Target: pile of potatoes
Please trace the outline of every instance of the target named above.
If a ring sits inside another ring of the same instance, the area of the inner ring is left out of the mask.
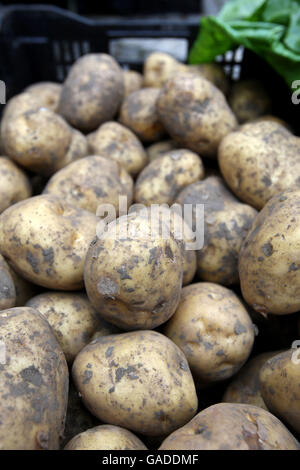
[[[300,325],[300,140],[286,123],[272,114],[272,100],[260,82],[248,80],[232,84],[219,64],[184,65],[165,53],[153,52],[145,61],[143,74],[133,70],[124,71],[113,57],[103,53],[83,55],[71,68],[63,84],[47,82],[33,84],[9,100],[2,114],[0,135],[0,449],[135,450],[226,450],[300,450],[300,356],[297,352]]]

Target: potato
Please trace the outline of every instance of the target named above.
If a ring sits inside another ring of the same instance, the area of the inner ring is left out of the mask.
[[[132,93],[126,97],[121,106],[119,120],[122,124],[130,129],[140,138],[142,142],[150,142],[159,141],[165,132],[157,114],[156,104],[158,96],[161,91],[157,88],[143,88]]]
[[[94,54],[88,54],[80,58],[73,64],[65,81],[61,93],[58,108],[58,112],[74,127],[84,132],[89,132],[94,130],[101,124],[112,119],[117,112],[122,100],[124,92],[123,74],[122,70],[114,59],[114,58],[106,54]]]
[[[167,141],[163,141],[155,143],[149,146],[146,150],[147,150],[148,158],[151,163],[154,159],[158,158],[166,153],[170,151],[178,148],[178,144],[174,141],[170,140],[165,140]]]
[[[165,439],[159,450],[269,450],[300,450],[300,445],[288,430],[277,418],[267,411],[252,405],[219,403],[209,407],[198,414],[186,425],[173,433]]]
[[[235,117],[229,107],[223,94],[213,85],[207,80],[195,74],[187,73],[181,73],[168,80],[161,90],[157,100],[157,108],[158,118],[171,137],[182,146],[198,153],[201,156],[216,158],[218,146],[223,137],[236,128],[237,124]]]
[[[132,70],[124,70],[123,72],[124,88],[124,97],[126,97],[131,93],[140,89],[143,87],[143,76],[139,72]]]
[[[133,183],[126,171],[115,162],[101,156],[89,156],[71,163],[69,165],[53,175],[44,189],[43,194],[48,195],[57,195],[69,204],[89,211],[95,213],[100,205],[105,204],[112,204],[118,213],[119,201],[119,196],[127,196],[128,200],[127,204],[130,205],[132,201],[132,193]]]
[[[169,152],[149,163],[139,175],[136,182],[135,189],[135,201],[148,206],[152,204],[172,204],[180,191],[188,185],[200,179],[204,179],[204,167],[201,158],[193,152],[183,149],[178,149]]]
[[[164,238],[161,232],[164,226],[157,217],[152,220],[146,215],[133,213],[122,217],[108,224],[105,231],[96,238],[89,248],[85,263],[84,276],[85,285],[89,299],[97,311],[101,312],[104,319],[123,329],[152,329],[168,320],[175,311],[179,301],[183,272],[183,266],[182,243],[174,239],[172,233],[169,238]]]
[[[41,106],[45,107],[53,111],[57,111],[59,101],[62,88],[61,84],[53,82],[38,82],[26,88],[25,92],[30,94],[37,98]]]
[[[234,378],[227,388],[222,401],[229,403],[241,403],[256,406],[268,410],[268,409],[261,395],[260,391],[259,374],[262,367],[268,359],[276,355],[276,352],[268,352],[257,355],[246,364],[242,368]]]
[[[294,186],[300,187],[300,138],[293,136],[286,128],[275,122],[264,121],[255,123],[250,123],[243,126],[235,132],[229,134],[221,141],[218,158],[221,172],[226,182],[231,189],[240,199],[258,209],[262,208],[270,198],[279,192]]]
[[[204,205],[204,245],[202,249],[197,252],[197,270],[199,278],[205,281],[219,283],[225,285],[231,285],[239,282],[238,269],[238,257],[242,242],[248,232],[257,213],[255,209],[237,200],[230,192],[224,184],[222,179],[216,176],[212,176],[188,186],[179,193],[176,202],[187,208],[189,204],[194,208],[201,204]],[[193,229],[197,232],[196,222],[197,222],[195,214],[193,217]],[[200,224],[198,231],[202,229]]]
[[[90,151],[95,155],[100,155],[117,162],[124,167],[126,171],[132,175],[138,174],[144,167],[147,163],[148,160],[147,155],[141,143],[134,133],[132,132],[124,126],[116,122],[107,122],[99,127],[99,129],[93,133],[92,139],[90,139]]]
[[[257,80],[241,80],[232,86],[228,100],[231,107],[239,122],[244,123],[252,120],[267,113],[271,107],[271,100],[267,92],[262,83]]]
[[[286,122],[277,116],[266,114],[267,115],[263,115],[257,118],[250,122],[272,121],[281,125],[287,129],[291,132],[292,132],[290,125]]]
[[[21,115],[34,110],[38,109],[42,107],[38,98],[34,94],[27,92],[22,93],[18,94],[9,99],[5,107],[4,107],[1,124],[1,133],[7,124],[13,116]]]
[[[26,279],[34,283],[50,289],[69,290],[75,290],[83,287],[83,267],[86,254],[89,245],[96,233],[97,218],[94,214],[75,207],[52,195],[41,195],[22,201],[7,209],[0,215],[0,251],[8,260],[14,269]]]
[[[264,314],[271,313],[281,315],[300,311],[300,256],[300,214],[299,210],[300,200],[300,189],[283,191],[272,198],[254,220],[252,227],[243,243],[240,253],[239,264],[239,272],[243,297],[249,305],[257,311]]]
[[[8,309],[16,305],[16,291],[13,278],[12,278],[9,267],[4,258],[0,254],[0,310]]]
[[[66,445],[65,450],[147,450],[146,446],[131,432],[121,427],[110,425],[101,425],[90,429],[77,435]]]
[[[85,136],[77,130],[73,129],[71,131],[71,141],[67,152],[63,158],[58,161],[55,167],[55,172],[63,168],[69,164],[82,158],[87,156],[89,153],[88,142]]]
[[[272,357],[264,364],[260,370],[260,392],[269,410],[278,417],[300,436],[300,378],[299,355],[295,349],[291,349]]]
[[[0,366],[0,394],[1,398],[0,411],[0,450],[36,450],[43,449],[54,450],[59,448],[59,437],[63,432],[67,405],[68,387],[68,368],[63,354],[48,323],[36,310],[24,307],[5,310],[0,312],[0,341],[4,342],[6,350],[6,363]]]
[[[14,306],[17,307],[21,307],[25,305],[27,301],[37,293],[37,286],[33,284],[22,278],[19,274],[15,272],[11,266],[7,263],[11,277],[13,281],[15,289],[16,295],[16,300]]]
[[[177,61],[174,57],[166,53],[160,52],[152,52],[147,58],[144,63],[144,87],[150,87],[159,88],[163,86],[166,81],[172,77],[177,73],[186,69],[186,66]]]
[[[5,125],[1,127],[1,137],[4,148],[5,154],[17,163],[27,169],[47,176],[51,174],[56,168],[60,160],[64,158],[70,146],[72,135],[71,129],[65,121],[59,116],[47,108],[37,108],[22,114],[15,113],[7,120]]]
[[[192,372],[199,386],[205,385],[229,378],[239,370],[247,359],[251,351],[254,340],[254,327],[246,309],[234,292],[218,284],[208,283],[203,283],[192,284],[183,288],[179,305],[175,313],[164,328],[164,333],[181,348],[187,358]]]
[[[153,436],[166,435],[189,421],[197,411],[197,397],[192,377],[185,357],[178,347],[167,338],[158,332],[143,330],[138,332],[132,332],[103,337],[91,343],[83,349],[75,359],[72,371],[75,385],[80,393],[85,404],[92,413],[104,422],[123,427],[138,433]]]
[[[31,195],[31,189],[29,181],[27,177],[23,171],[16,166],[12,161],[5,157],[0,157],[0,213],[10,206],[22,200],[29,198]]]
[[[216,63],[202,63],[204,64],[190,65],[187,67],[187,71],[193,73],[197,74],[209,81],[218,88],[227,96],[229,89],[229,81],[224,71],[223,67]]]
[[[86,295],[81,293],[50,292],[46,292],[32,298],[27,302],[26,306],[31,307],[39,311],[46,319],[52,328],[58,342],[59,343],[68,363],[71,364],[76,356],[84,346],[90,342],[94,333],[101,328],[101,318],[97,313],[90,303]]]

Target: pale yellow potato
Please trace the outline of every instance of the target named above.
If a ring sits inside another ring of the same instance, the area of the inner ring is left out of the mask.
[[[124,70],[123,72],[124,88],[124,97],[128,96],[129,94],[142,88],[143,86],[143,76],[139,72],[132,70]]]
[[[300,188],[300,138],[295,136],[283,126],[275,122],[269,121],[263,121],[245,124],[236,131],[229,134],[223,139],[219,147],[218,158],[221,172],[226,182],[230,188],[240,199],[258,209],[262,209],[270,198],[279,192],[294,186]]]
[[[34,94],[27,92],[22,92],[9,99],[7,103],[4,108],[2,118],[1,124],[1,128],[4,128],[9,120],[14,116],[28,112],[37,109],[41,107],[40,101],[38,99]]]
[[[1,126],[1,138],[5,153],[9,157],[24,168],[47,176],[54,172],[60,160],[64,158],[70,146],[72,137],[72,130],[64,120],[52,111],[44,107],[30,110],[22,114],[14,113],[10,118],[5,120],[5,124]]]
[[[101,317],[92,306],[86,295],[81,293],[49,292],[45,292],[30,299],[25,305],[31,307],[39,311],[46,319],[52,328],[58,342],[59,343],[68,363],[71,364],[80,350],[90,342],[95,331],[100,329],[101,325]]]
[[[101,420],[107,423],[123,427],[134,432],[152,436],[166,435],[189,421],[197,411],[197,397],[193,380],[188,364],[184,355],[174,343],[160,333],[147,330],[142,330],[99,338],[84,348],[75,359],[72,371],[74,383],[81,395],[86,407]]]
[[[299,211],[300,199],[300,189],[291,189],[275,196],[269,201],[255,219],[251,228],[241,248],[239,260],[239,272],[242,294],[247,303],[255,310],[263,314],[271,313],[281,315],[293,313],[300,311],[300,215]]]
[[[40,102],[40,106],[46,107],[51,110],[55,112],[57,111],[59,101],[62,88],[61,84],[53,82],[38,82],[31,85],[24,90],[24,92],[29,93],[35,97]]]
[[[258,407],[244,404],[234,404],[220,403],[209,407],[199,413],[186,425],[176,431],[166,438],[159,449],[164,451],[173,450],[300,450],[300,444],[284,425],[274,416],[269,412]]]
[[[283,352],[269,359],[262,367],[260,371],[260,392],[269,410],[273,413],[298,435],[300,434],[300,366],[300,353],[295,349]]]
[[[292,132],[290,125],[286,122],[277,116],[272,115],[268,114],[266,114],[254,119],[252,122],[270,121],[275,122],[285,127],[290,131]]]
[[[53,195],[41,195],[22,201],[7,209],[0,215],[0,251],[8,260],[16,271],[29,281],[50,289],[69,290],[81,289],[83,285],[83,271],[85,258],[88,248],[96,233],[97,218],[94,214],[73,206]]]
[[[93,305],[105,320],[125,330],[146,329],[152,329],[168,320],[175,311],[179,301],[183,274],[183,257],[182,242],[175,240],[172,234],[164,239],[162,232],[163,225],[157,216],[153,220],[144,214],[132,213],[108,224],[105,231],[98,236],[91,245],[86,256],[84,275],[85,285],[89,299]]]
[[[13,278],[11,274],[9,266],[6,262],[2,255],[0,255],[0,310],[9,309],[7,308],[15,307],[16,303],[16,291]]]
[[[91,53],[81,57],[73,64],[63,85],[58,106],[58,112],[74,127],[85,132],[90,132],[97,128],[101,124],[112,119],[117,112],[123,98],[124,90],[123,74],[122,70],[114,58],[107,54]]]
[[[68,398],[68,368],[63,354],[48,323],[38,311],[28,307],[7,309],[0,312],[0,341],[5,343],[6,351],[6,364],[0,366],[0,394],[1,398],[0,407],[0,450],[55,450],[59,448],[59,439],[63,432]]]
[[[165,132],[164,128],[159,119],[156,106],[158,96],[161,91],[157,88],[143,88],[136,91],[127,96],[124,100],[120,110],[119,121],[125,126],[132,130],[139,138],[143,142],[152,142],[161,140],[161,139]]]
[[[147,448],[140,439],[135,436],[132,432],[118,426],[108,425],[99,425],[77,435],[66,445],[64,450],[147,450]]]
[[[230,105],[239,123],[244,123],[255,119],[270,111],[271,107],[271,99],[262,83],[257,80],[241,80],[232,86],[228,99]]]
[[[144,63],[144,87],[150,87],[159,88],[163,86],[165,82],[179,72],[185,70],[186,67],[169,54],[161,52],[152,52],[147,58]]]
[[[204,166],[201,158],[195,153],[185,149],[176,149],[165,154],[149,163],[142,171],[139,175],[136,181],[134,198],[136,202],[149,206],[152,204],[172,204],[181,190],[190,184],[204,178]]]
[[[100,155],[106,157],[111,160],[115,161],[124,167],[127,172],[132,175],[136,175],[144,168],[148,161],[147,155],[140,141],[134,133],[124,126],[116,122],[107,122],[100,126],[99,129],[92,134],[89,139],[90,150],[93,155]]]
[[[172,150],[174,150],[178,148],[178,144],[174,141],[170,140],[165,140],[167,141],[163,141],[155,143],[151,145],[146,149],[148,156],[148,158],[150,162],[155,159]]]
[[[204,205],[204,226],[200,226],[200,217],[198,223],[199,228],[196,227],[196,212],[193,213],[193,229],[197,231],[204,229],[204,245],[201,249],[197,251],[197,272],[200,279],[205,281],[219,283],[223,285],[239,284],[238,265],[238,257],[242,243],[247,234],[250,229],[257,212],[254,208],[242,203],[232,195],[225,185],[222,179],[217,176],[211,176],[201,181],[197,182],[188,186],[180,192],[176,200],[182,207],[189,207],[190,204],[194,209],[197,205]]]
[[[55,173],[69,164],[82,158],[87,156],[89,153],[88,142],[86,137],[79,131],[75,129],[72,129],[71,141],[69,147],[65,156],[58,161],[55,168]]]
[[[0,157],[0,213],[10,206],[22,200],[29,198],[31,195],[31,188],[29,180],[23,171],[15,165],[13,161],[5,157]]]
[[[254,326],[248,313],[242,303],[234,292],[218,284],[204,282],[192,284],[183,288],[179,305],[175,313],[164,327],[164,334],[177,344],[184,353],[189,363],[192,372],[199,386],[203,386],[223,380],[232,376],[239,370],[249,357],[254,340]]]
[[[53,175],[44,189],[43,194],[54,195],[58,196],[66,202],[80,208],[87,210],[96,214],[98,207],[104,204],[112,204],[118,214],[119,200],[119,196],[127,196],[127,204],[130,205],[132,201],[133,181],[126,171],[114,161],[101,156],[89,156],[71,163]]]
[[[167,81],[161,90],[157,100],[157,109],[158,117],[160,121],[173,140],[179,143],[182,147],[187,148],[197,153],[201,156],[216,158],[219,144],[223,137],[232,131],[237,127],[237,122],[235,117],[228,105],[222,92],[206,79],[193,73],[180,73]]]
[[[210,81],[226,95],[228,94],[229,88],[229,81],[224,71],[223,67],[216,63],[202,63],[204,64],[190,65],[187,66],[187,71],[193,73],[197,74],[202,77]]]

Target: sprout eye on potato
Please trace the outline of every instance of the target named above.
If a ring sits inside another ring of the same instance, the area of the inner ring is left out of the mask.
[[[197,411],[197,397],[193,380],[186,358],[179,348],[167,338],[158,332],[144,330],[99,338],[84,348],[75,359],[72,370],[74,382],[86,406],[96,417],[107,423],[123,427],[134,432],[152,436],[166,435],[189,421]]]

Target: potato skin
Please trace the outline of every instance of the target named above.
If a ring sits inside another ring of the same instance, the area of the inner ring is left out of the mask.
[[[136,175],[144,168],[148,161],[147,155],[141,143],[134,133],[124,126],[116,122],[107,122],[100,126],[98,130],[93,133],[92,139],[90,139],[90,151],[95,155],[101,155],[122,165],[129,174]]]
[[[257,407],[243,404],[235,404],[219,403],[208,408],[202,411],[193,418],[188,424],[171,434],[162,444],[159,450],[300,450],[300,445],[288,430],[277,418],[267,411]],[[232,429],[234,432],[227,432]]]
[[[223,402],[230,403],[240,403],[257,406],[268,411],[268,409],[264,401],[260,392],[259,374],[262,367],[269,359],[277,354],[276,352],[268,352],[257,355],[246,364],[242,368],[233,379],[227,388],[222,400]]]
[[[196,381],[201,386],[227,379],[236,373],[246,361],[251,351],[254,340],[254,327],[246,309],[234,292],[220,285],[211,283],[195,283],[183,288],[179,305],[175,313],[164,327],[164,334],[177,344],[185,354]]]
[[[0,340],[6,343],[6,364],[0,367],[0,394],[1,398],[0,413],[0,450],[34,450],[45,449],[54,450],[59,448],[59,437],[63,433],[67,403],[68,389],[68,368],[63,354],[47,321],[34,309],[24,307],[5,310],[0,312]]]
[[[178,144],[174,141],[170,140],[165,140],[167,141],[163,141],[152,144],[148,147],[147,146],[147,151],[149,162],[157,158],[172,150],[174,150],[178,148]]]
[[[86,253],[89,245],[96,233],[97,218],[94,214],[75,207],[52,195],[41,195],[22,201],[7,209],[0,215],[0,251],[8,260],[16,271],[29,281],[50,289],[69,290],[75,290],[83,287],[83,269]]]
[[[239,272],[243,297],[249,305],[257,311],[264,314],[269,313],[282,315],[300,311],[300,293],[299,289],[300,283],[300,260],[299,256],[300,250],[300,189],[286,191],[278,194],[272,198],[254,220],[252,227],[244,241],[240,252],[239,263]]]
[[[93,305],[101,314],[105,320],[125,330],[142,329],[152,329],[165,322],[174,313],[179,301],[183,272],[183,260],[181,244],[171,234],[170,239],[165,239],[158,233],[162,225],[157,219],[151,223],[151,219],[135,213],[127,216],[123,216],[107,225],[107,229],[100,237],[95,239],[88,250],[85,263],[84,276],[85,285],[89,299]]]
[[[204,64],[190,65],[186,67],[188,72],[197,74],[206,79],[212,83],[224,93],[224,95],[227,95],[229,90],[229,81],[224,71],[223,67],[218,64],[214,63],[202,63]]]
[[[256,119],[269,111],[271,107],[271,100],[262,83],[257,80],[242,80],[232,85],[228,99],[228,100],[231,107],[239,122],[240,123],[244,123]]]
[[[30,94],[37,98],[41,106],[45,107],[55,112],[57,111],[59,101],[62,88],[61,84],[53,82],[38,82],[31,85],[24,90],[25,92]]]
[[[143,86],[143,76],[139,72],[132,70],[124,70],[123,72],[124,88],[124,97],[126,97],[133,92],[138,90],[142,88]]]
[[[211,176],[201,181],[197,182],[188,186],[180,192],[176,200],[181,206],[190,204],[194,207],[198,204],[204,204],[204,245],[202,249],[197,252],[197,272],[200,279],[204,281],[219,283],[223,285],[230,285],[239,283],[238,266],[238,257],[242,242],[250,229],[257,212],[254,208],[242,203],[232,195],[225,185],[222,179],[217,176]],[[196,230],[195,220],[193,220],[194,230]]]
[[[81,293],[49,292],[45,292],[34,297],[27,302],[26,306],[36,309],[44,316],[52,328],[58,342],[59,343],[68,363],[71,364],[76,356],[84,346],[88,344],[96,330],[100,329],[102,320],[90,303],[86,295]]]
[[[71,129],[71,141],[67,152],[62,159],[58,161],[55,167],[55,173],[69,164],[82,158],[87,156],[89,153],[88,146],[88,142],[85,136],[79,131],[75,129]]]
[[[219,90],[207,80],[195,74],[187,73],[181,73],[167,81],[161,90],[157,102],[157,110],[159,119],[170,136],[182,146],[196,152],[201,156],[216,158],[218,146],[223,137],[236,128],[237,124],[235,117],[230,109],[222,92]]]
[[[55,195],[72,205],[96,214],[98,207],[102,204],[112,204],[118,212],[119,204],[119,195],[128,196],[128,206],[132,201],[132,193],[133,181],[126,171],[115,162],[101,156],[89,156],[73,162],[53,175],[44,189],[43,194],[50,195]]]
[[[132,332],[103,337],[91,343],[83,349],[75,359],[72,370],[74,382],[87,408],[100,419],[107,423],[121,426],[138,433],[153,436],[165,435],[190,420],[197,410],[197,398],[193,380],[185,357],[178,347],[167,338],[158,332],[143,330],[136,332]]]
[[[16,303],[16,291],[13,279],[8,265],[2,255],[0,255],[0,311],[6,309],[13,307],[15,307]]]
[[[58,112],[74,127],[84,132],[89,132],[94,130],[101,124],[112,119],[117,112],[124,94],[123,72],[115,60],[110,56],[106,54],[87,54],[77,60],[71,68],[66,80],[63,85],[58,108]]]
[[[177,61],[174,57],[166,53],[160,52],[152,52],[147,58],[144,63],[144,86],[147,87],[161,88],[164,84],[164,83],[178,72],[186,69],[186,66]]]
[[[275,122],[269,120],[245,124],[236,131],[229,134],[223,139],[219,147],[218,158],[220,169],[225,181],[238,198],[258,209],[263,208],[267,201],[277,193],[295,186],[300,187],[299,177],[300,171],[300,139],[289,132],[286,128]]]
[[[285,423],[300,436],[300,391],[299,386],[300,380],[299,355],[295,349],[291,349],[270,358],[262,367],[260,371],[260,390],[263,398],[269,410]],[[293,359],[298,359],[296,363]],[[295,358],[293,356],[295,352]]]
[[[12,161],[5,157],[0,157],[0,213],[4,211],[7,208],[15,203],[28,198],[31,196],[31,189],[29,181],[27,177],[23,171],[16,166]]]
[[[165,132],[163,127],[158,117],[156,106],[158,96],[161,91],[157,88],[143,88],[132,93],[126,97],[121,106],[119,120],[122,124],[130,129],[139,137],[142,142],[153,142],[161,139]]]
[[[108,425],[101,425],[90,429],[77,435],[66,445],[65,450],[147,450],[147,448],[134,434],[127,430],[118,426]]]
[[[139,175],[136,182],[135,189],[135,201],[148,206],[152,204],[164,204],[162,203],[172,204],[180,191],[186,186],[200,179],[204,179],[204,167],[201,158],[195,153],[185,149],[178,149],[169,152],[149,163]]]

